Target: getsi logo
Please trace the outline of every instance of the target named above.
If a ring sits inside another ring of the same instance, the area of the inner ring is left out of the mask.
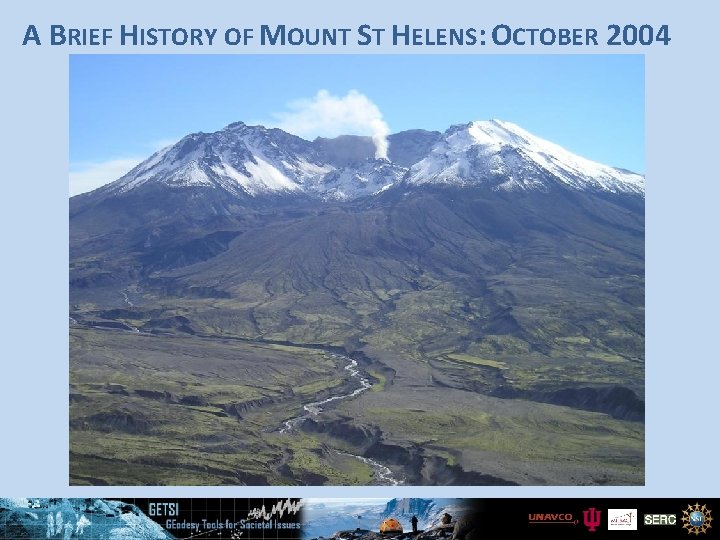
[[[607,517],[608,521],[608,530],[637,530],[637,509],[608,509],[608,513]]]
[[[710,509],[705,505],[700,506],[698,502],[694,505],[688,505],[687,509],[683,511],[683,515],[682,519],[683,523],[683,528],[687,530],[688,534],[695,534],[696,536],[702,533],[706,533],[711,527],[712,518]]]
[[[599,527],[601,523],[601,511],[594,508],[590,508],[583,511],[583,522],[585,526],[587,526],[590,532],[595,532],[597,527]]]

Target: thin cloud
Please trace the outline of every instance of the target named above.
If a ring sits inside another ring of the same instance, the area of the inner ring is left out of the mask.
[[[69,182],[70,197],[83,193],[91,191],[120,178],[141,162],[145,158],[133,157],[125,158],[113,159],[101,162],[87,162],[70,165]]]
[[[390,128],[384,120],[380,109],[366,96],[356,90],[351,90],[344,96],[334,96],[326,90],[320,90],[313,98],[296,100],[287,104],[288,110],[272,114],[274,119],[269,124],[304,138],[331,137],[346,134],[371,136],[376,146],[376,158],[387,158],[388,144],[387,137],[390,133]]]
[[[118,179],[147,158],[150,154],[144,157],[131,157],[111,159],[105,161],[70,163],[70,197],[83,193],[91,191]],[[149,152],[154,153],[178,142],[179,138],[165,138],[150,142],[147,146]]]

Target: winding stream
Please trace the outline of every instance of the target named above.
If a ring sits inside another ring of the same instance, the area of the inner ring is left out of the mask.
[[[331,402],[354,398],[372,387],[370,380],[363,375],[358,367],[357,361],[346,356],[328,352],[328,357],[343,360],[347,362],[343,369],[348,372],[348,380],[357,379],[357,388],[349,392],[334,395],[322,400],[308,403],[303,406],[303,413],[285,421],[279,433],[286,434],[291,433],[296,427],[309,418],[320,415],[324,410],[324,406]],[[354,458],[369,466],[373,472],[373,485],[404,485],[403,481],[395,477],[392,470],[373,459],[337,450],[332,450],[338,454]],[[135,333],[146,333],[124,322],[125,328],[105,326],[95,326],[91,325],[88,327],[109,331],[129,331]],[[71,325],[84,325],[70,316],[69,321]]]
[[[124,289],[121,293],[123,297],[124,303],[129,307],[134,307],[134,305],[132,301],[130,300],[128,295],[126,291]]]
[[[283,427],[278,432],[283,433],[289,433],[301,423],[311,417],[319,415],[324,411],[323,406],[334,401],[350,399],[370,389],[372,385],[368,379],[363,377],[358,367],[357,361],[345,356],[337,354],[329,354],[330,357],[344,360],[349,363],[343,368],[349,372],[349,379],[357,379],[360,385],[352,392],[334,395],[323,400],[305,404],[303,408],[304,413],[299,416],[290,419],[284,422]],[[389,468],[372,459],[345,452],[335,450],[336,454],[352,457],[369,466],[373,470],[374,485],[402,485],[403,481],[396,478]]]
[[[335,451],[339,454],[349,456],[359,460],[370,467],[373,471],[373,475],[375,480],[372,485],[380,485],[385,486],[389,485],[396,486],[405,484],[402,480],[396,478],[391,470],[387,467],[372,459],[357,455],[339,451]]]
[[[323,406],[332,402],[352,398],[369,389],[373,386],[368,379],[363,377],[358,367],[357,361],[345,356],[337,354],[330,354],[330,357],[346,360],[349,363],[343,368],[349,372],[349,379],[353,378],[358,379],[359,385],[356,389],[348,393],[335,395],[320,401],[308,403],[303,406],[304,413],[299,416],[290,419],[284,422],[284,427],[279,430],[280,433],[287,433],[304,421],[309,418],[320,414],[323,410]]]

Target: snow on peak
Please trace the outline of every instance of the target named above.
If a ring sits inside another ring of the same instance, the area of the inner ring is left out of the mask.
[[[616,193],[644,194],[644,176],[598,163],[576,155],[558,145],[540,138],[511,123],[498,120],[472,122],[466,125],[454,126],[448,130],[442,140],[433,147],[427,157],[412,166],[409,178],[412,183],[440,183],[464,185],[490,181],[495,189],[547,189],[552,178],[575,189],[591,189]]]
[[[522,145],[531,144],[532,135],[518,126],[509,122],[494,119],[487,121],[477,121],[471,122],[468,126],[468,132],[478,144],[499,144]]]
[[[385,159],[357,158],[339,160],[332,152],[342,150],[343,146],[323,145],[328,141],[311,142],[279,130],[235,122],[214,133],[192,133],[174,144],[157,152],[120,179],[102,188],[104,193],[125,193],[148,183],[159,183],[171,189],[184,189],[196,187],[220,189],[236,196],[302,193],[325,200],[348,200],[380,194],[405,179],[411,184],[440,183],[455,185],[487,184],[497,190],[533,189],[547,190],[552,183],[560,183],[572,188],[644,195],[644,176],[600,164],[576,155],[555,144],[535,136],[514,124],[497,119],[452,126],[409,169]],[[407,132],[408,144],[412,145],[412,132]]]
[[[308,186],[308,190],[324,200],[350,200],[371,195],[375,195],[384,191],[399,182],[405,173],[406,169],[393,165],[386,159],[368,159],[361,163],[336,169],[321,177],[317,183]]]
[[[245,194],[255,196],[262,194],[301,191],[302,185],[309,177],[330,172],[331,168],[315,160],[302,157],[304,147],[311,144],[283,132],[272,133],[261,126],[248,126],[238,121],[215,133],[197,133],[186,136],[177,143],[156,153],[125,176],[107,187],[110,191],[122,193],[138,188],[148,182],[157,182],[171,188],[211,187],[223,190],[235,195]]]

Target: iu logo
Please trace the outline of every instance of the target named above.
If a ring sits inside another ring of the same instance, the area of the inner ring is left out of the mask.
[[[591,508],[588,510],[584,510],[583,513],[584,520],[583,521],[585,526],[587,526],[590,532],[595,532],[597,527],[601,526],[601,511],[595,509],[595,508]]]

